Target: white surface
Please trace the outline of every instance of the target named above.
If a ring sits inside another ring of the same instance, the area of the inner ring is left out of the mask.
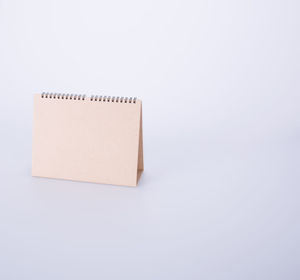
[[[299,67],[300,63],[299,28],[299,1],[138,1],[15,1],[1,0],[0,5],[0,103],[1,147],[0,168],[1,172],[0,199],[0,279],[252,279],[284,279],[295,280],[300,278],[299,177],[300,136],[299,113]],[[31,177],[32,94],[41,91],[129,96],[138,96],[143,99],[145,171],[138,188],[131,188],[35,178]]]

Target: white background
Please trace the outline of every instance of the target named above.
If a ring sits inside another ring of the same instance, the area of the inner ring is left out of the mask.
[[[173,1],[167,0],[137,1],[75,1],[59,0],[43,1],[0,0],[0,175],[0,279],[44,280],[51,279],[247,279],[300,279],[299,172],[300,166],[300,118],[299,114],[300,90],[299,80],[300,66],[300,5],[298,0],[237,0]],[[145,171],[138,187],[132,188],[36,178],[31,178],[32,95],[43,91],[84,94],[102,94],[116,96],[137,96],[143,100]]]

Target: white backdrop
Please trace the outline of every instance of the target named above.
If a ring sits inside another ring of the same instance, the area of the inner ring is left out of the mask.
[[[0,0],[0,175],[0,279],[44,280],[49,279],[285,279],[293,280],[300,279],[300,228],[299,224],[300,146],[299,86],[300,60],[299,18],[300,2],[296,0],[212,1],[172,1],[168,0],[138,1],[75,1],[59,0],[43,1]],[[122,96],[137,96],[143,100],[145,171],[138,188],[131,188],[36,178],[31,178],[32,95],[43,91],[82,94],[100,94]]]

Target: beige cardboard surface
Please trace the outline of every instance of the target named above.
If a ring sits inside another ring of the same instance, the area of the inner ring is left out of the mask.
[[[32,155],[32,175],[35,176],[65,179],[118,185],[135,186],[144,168],[143,161],[142,116],[142,105],[140,99],[133,103],[120,103],[86,99],[85,100],[63,99],[44,97],[40,94],[35,94],[34,99],[33,138]]]

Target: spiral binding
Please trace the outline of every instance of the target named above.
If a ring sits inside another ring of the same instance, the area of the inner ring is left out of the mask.
[[[93,95],[88,99],[91,101],[105,102],[120,103],[136,103],[137,99],[136,97],[123,97],[105,96]],[[77,100],[84,100],[86,99],[86,95],[71,94],[67,94],[53,93],[43,92],[41,95],[42,98],[58,99]]]
[[[136,103],[137,99],[136,97],[120,97],[108,96],[104,96],[92,95],[90,98],[91,101],[109,102],[122,103]]]
[[[64,99],[77,100],[84,100],[86,99],[86,95],[71,94],[67,94],[53,93],[43,92],[41,95],[42,98]]]

